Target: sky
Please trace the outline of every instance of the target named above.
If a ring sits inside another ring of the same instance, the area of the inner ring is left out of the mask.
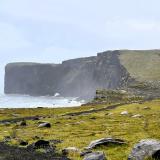
[[[10,62],[18,62],[22,61],[59,63],[64,60],[73,58],[90,56],[102,51],[117,49],[159,49],[160,29],[160,0],[0,0],[0,91],[3,91],[4,65]]]

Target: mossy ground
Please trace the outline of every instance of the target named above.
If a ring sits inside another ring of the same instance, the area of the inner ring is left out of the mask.
[[[120,53],[121,53],[120,58],[120,60],[122,64],[127,70],[130,74],[132,78],[134,78],[139,81],[159,81],[160,77],[160,66],[159,68],[160,62],[160,51],[158,50],[121,50]]]
[[[18,139],[27,140],[29,144],[35,141],[35,136],[48,140],[58,139],[64,141],[56,146],[59,151],[67,147],[76,147],[82,149],[87,146],[93,140],[106,137],[114,137],[123,139],[127,141],[127,145],[117,146],[102,146],[96,149],[104,151],[108,158],[108,160],[126,160],[131,150],[135,143],[142,139],[149,138],[160,139],[160,100],[155,100],[153,101],[145,102],[141,104],[137,103],[123,105],[116,108],[112,110],[106,110],[95,113],[87,114],[76,116],[64,116],[65,114],[75,112],[90,110],[94,108],[100,108],[108,105],[107,104],[92,106],[85,106],[73,108],[65,108],[49,109],[45,108],[29,109],[8,109],[0,110],[0,118],[1,120],[19,117],[34,116],[38,115],[46,118],[39,121],[46,121],[51,123],[53,127],[44,129],[38,127],[38,121],[28,120],[25,128],[14,123],[9,125],[0,124],[0,141],[4,140],[4,136],[13,136],[13,133],[16,138],[11,141],[11,145],[18,145]],[[78,154],[71,154],[70,158],[74,160],[81,160]],[[136,114],[140,114],[144,117],[138,118],[132,118],[131,116]],[[123,115],[119,114],[123,111],[128,111],[129,115]],[[152,109],[144,109],[146,106]]]

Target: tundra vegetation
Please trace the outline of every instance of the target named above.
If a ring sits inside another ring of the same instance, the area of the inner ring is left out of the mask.
[[[46,108],[24,109],[0,109],[0,140],[3,141],[7,137],[11,138],[6,142],[8,145],[20,147],[20,141],[25,141],[29,145],[33,143],[38,139],[47,140],[59,140],[62,142],[56,144],[57,153],[61,154],[62,150],[69,147],[75,147],[82,151],[89,145],[91,141],[98,139],[109,137],[117,138],[125,140],[128,144],[120,145],[116,145],[100,146],[94,149],[96,151],[103,151],[106,155],[108,160],[126,160],[132,149],[135,144],[142,139],[160,139],[160,99],[155,99],[157,100],[138,102],[129,102],[128,104],[114,103],[100,103],[102,104],[94,103],[85,105],[80,107],[64,108]],[[79,160],[83,159],[78,152],[72,152],[67,156],[74,160]],[[41,122],[48,122],[52,125],[49,127],[38,127]],[[4,157],[7,156],[7,152],[3,154],[0,150],[0,157]],[[125,111],[129,113],[122,115],[121,113]],[[44,152],[43,149],[39,149],[38,152]],[[137,117],[133,115],[142,115]],[[25,121],[26,125],[20,125],[25,123]]]

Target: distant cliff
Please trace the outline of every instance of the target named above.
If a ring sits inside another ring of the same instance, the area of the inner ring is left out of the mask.
[[[48,95],[53,95],[58,92],[63,96],[81,97],[90,98],[94,96],[96,89],[115,89],[125,87],[129,85],[132,82],[136,80],[142,81],[145,80],[155,81],[160,80],[160,67],[160,51],[156,50],[150,51],[139,51],[118,50],[114,51],[109,51],[97,54],[97,56],[93,57],[75,59],[62,62],[62,64],[50,64],[28,63],[11,63],[6,65],[5,72],[5,88],[4,90],[6,94],[25,94],[37,96]]]

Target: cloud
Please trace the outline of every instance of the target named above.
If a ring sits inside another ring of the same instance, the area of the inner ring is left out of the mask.
[[[48,57],[48,59],[52,59],[53,62],[57,62],[57,63],[61,62],[65,60],[77,58],[82,57],[84,57],[96,55],[96,52],[89,50],[88,51],[84,50],[79,50],[68,48],[63,48],[52,46],[48,47],[43,50],[43,55]]]
[[[159,21],[157,21],[149,20],[151,21],[147,20],[149,21],[144,20],[146,21],[141,20],[143,21],[137,20],[131,20],[129,21],[128,22],[128,26],[132,28],[133,30],[143,32],[148,32],[149,31],[154,32],[152,31],[156,32],[154,31],[160,31],[160,25]]]
[[[5,23],[0,22],[0,50],[8,49],[12,49],[21,48],[30,47],[31,45],[31,43],[24,39],[24,38],[20,32],[18,31],[16,27],[11,24]]]
[[[21,18],[31,20],[33,21],[53,22],[65,24],[66,23],[75,23],[79,21],[82,16],[84,20],[86,17],[82,15],[86,14],[80,9],[84,9],[86,10],[83,2],[79,1],[67,0],[69,1],[59,0],[44,0],[46,1],[40,0],[17,0],[11,1],[13,0],[6,0],[1,2],[0,3],[0,11],[1,13],[9,15],[16,18]]]

